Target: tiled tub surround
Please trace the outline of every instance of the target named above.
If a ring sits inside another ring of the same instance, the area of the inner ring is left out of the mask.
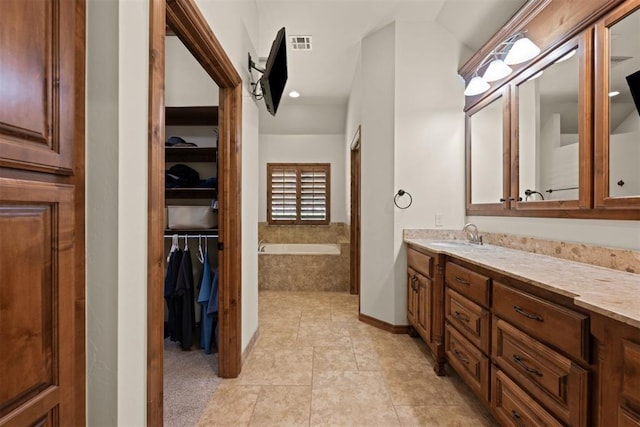
[[[640,273],[640,252],[636,251],[585,245],[578,243],[540,239],[529,237],[495,233],[485,233],[480,230],[484,243],[564,259],[632,273]],[[467,240],[465,233],[458,230],[404,229],[404,239],[455,240]]]
[[[430,235],[430,239],[410,237],[418,233],[406,233],[404,241],[439,253],[445,253],[473,264],[490,269],[526,283],[573,299],[576,305],[640,329],[640,275],[611,269],[508,248],[491,244],[477,245],[472,244],[451,246],[443,245],[442,240],[438,240],[441,236],[448,240],[446,235]],[[630,269],[638,272],[638,266],[629,264]],[[462,240],[459,235],[457,240]]]
[[[332,224],[328,226],[271,226],[261,223],[259,227],[259,239],[269,244],[278,243],[326,243],[337,244],[340,248],[340,255],[293,255],[260,253],[258,259],[258,278],[259,290],[298,291],[339,291],[344,292],[349,290],[349,255],[350,251],[348,229],[344,224]]]

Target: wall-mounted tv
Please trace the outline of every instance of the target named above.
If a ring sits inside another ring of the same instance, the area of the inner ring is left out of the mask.
[[[262,92],[261,97],[264,99],[266,107],[270,114],[275,116],[282,97],[288,76],[287,65],[286,42],[286,32],[284,27],[279,30],[273,43],[264,69],[257,68],[249,53],[249,70],[254,69],[264,74],[258,79]],[[259,100],[259,96],[254,92],[253,93]]]

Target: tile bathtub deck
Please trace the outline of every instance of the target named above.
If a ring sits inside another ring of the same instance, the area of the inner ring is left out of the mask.
[[[259,301],[260,337],[245,363],[240,376],[235,379],[224,379],[211,398],[199,421],[198,426],[284,426],[342,425],[347,426],[491,426],[496,425],[490,416],[455,373],[438,378],[432,370],[432,361],[423,342],[405,335],[394,335],[362,323],[357,318],[358,298],[345,293],[261,291]]]

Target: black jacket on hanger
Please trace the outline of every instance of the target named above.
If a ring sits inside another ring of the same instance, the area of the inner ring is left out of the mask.
[[[188,248],[184,250],[180,266],[174,294],[174,300],[176,312],[176,325],[177,339],[181,344],[182,350],[190,350],[193,344],[193,331],[195,327],[194,292],[194,283],[191,258]]]
[[[167,305],[168,314],[167,329],[165,332],[165,336],[169,336],[172,341],[177,341],[176,326],[176,311],[174,297],[175,290],[178,279],[178,276],[183,255],[182,250],[178,249],[171,253],[167,266],[167,270],[165,278],[164,291],[164,295]]]

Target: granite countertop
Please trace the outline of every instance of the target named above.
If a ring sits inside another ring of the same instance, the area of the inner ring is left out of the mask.
[[[533,253],[488,244],[476,245],[458,240],[451,241],[407,238],[405,242],[434,252],[447,254],[476,265],[491,269],[534,286],[554,292],[574,299],[576,305],[640,329],[640,275]]]

